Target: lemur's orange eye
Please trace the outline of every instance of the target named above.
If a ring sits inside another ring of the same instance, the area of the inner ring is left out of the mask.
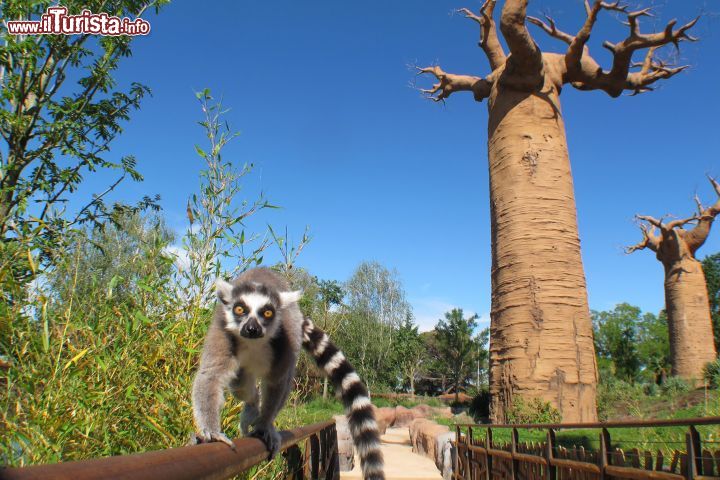
[[[243,315],[245,312],[243,307],[239,305],[238,305],[234,307],[234,313],[237,315]]]
[[[273,312],[270,310],[265,310],[263,314],[264,317],[267,318],[271,318],[273,316]]]

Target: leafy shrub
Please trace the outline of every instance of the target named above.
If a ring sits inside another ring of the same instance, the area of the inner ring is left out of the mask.
[[[670,396],[684,393],[689,392],[692,388],[690,384],[683,379],[679,377],[670,377],[662,384],[661,388],[663,393]]]
[[[720,359],[716,359],[715,361],[707,363],[704,368],[703,373],[704,378],[707,382],[708,386],[712,388],[718,388],[720,385]]]
[[[659,394],[660,390],[659,386],[656,383],[652,382],[650,383],[646,383],[642,385],[643,391],[643,393],[647,396],[656,396]]]
[[[639,401],[645,396],[642,385],[636,384],[632,384],[626,381],[612,377],[607,377],[598,385],[597,398],[599,420],[605,421],[612,415],[617,407],[624,407],[632,409],[637,406]]]
[[[542,423],[556,423],[560,422],[562,418],[560,412],[548,402],[542,400],[538,398],[534,398],[528,401],[519,396],[513,397],[513,404],[505,413],[507,422],[517,424]]]

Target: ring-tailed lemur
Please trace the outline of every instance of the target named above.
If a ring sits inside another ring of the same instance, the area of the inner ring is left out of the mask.
[[[196,443],[220,441],[234,448],[234,444],[221,431],[220,415],[224,402],[224,391],[227,387],[235,397],[245,402],[240,424],[243,434],[259,438],[267,445],[271,458],[278,452],[281,440],[273,422],[288,397],[293,381],[297,360],[301,345],[330,379],[342,398],[353,440],[360,457],[364,480],[384,480],[382,453],[380,449],[378,428],[366,387],[341,351],[333,344],[325,333],[302,315],[297,303],[301,294],[290,289],[287,283],[279,274],[264,268],[256,268],[245,272],[231,283],[219,279],[216,284],[218,303],[205,340],[199,368],[194,381],[192,396],[194,418],[198,431],[192,440]],[[256,382],[261,381],[262,391],[259,397]]]

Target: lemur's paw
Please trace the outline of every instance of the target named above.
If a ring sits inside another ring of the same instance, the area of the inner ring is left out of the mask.
[[[269,427],[257,427],[248,435],[251,437],[257,438],[263,441],[270,453],[269,457],[270,461],[279,451],[281,444],[281,436],[271,424]]]
[[[234,443],[224,433],[220,432],[215,432],[208,430],[203,430],[199,433],[195,433],[192,435],[189,443],[190,445],[197,444],[216,442],[220,442],[224,443],[234,450],[236,450]]]

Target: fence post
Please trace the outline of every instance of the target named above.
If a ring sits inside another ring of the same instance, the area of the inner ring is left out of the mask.
[[[472,431],[472,427],[468,425],[467,429],[466,444],[467,448],[465,450],[466,463],[465,472],[465,476],[466,480],[472,480],[473,476],[473,462],[472,464],[473,453],[469,447],[473,445],[472,438],[473,433]]]
[[[545,457],[547,462],[545,480],[556,480],[556,467],[552,463],[553,455],[553,451],[555,443],[555,433],[553,429],[549,427],[547,434],[546,452]]]
[[[701,443],[699,433],[693,425],[690,425],[686,434],[687,466],[687,479],[692,480],[697,476],[703,474],[702,469],[702,462],[700,457],[702,454]]]
[[[518,476],[519,462],[516,460],[517,446],[519,438],[519,434],[517,428],[512,428],[511,435],[511,456],[512,454],[511,463],[511,477],[513,480],[517,480]]]
[[[610,452],[611,448],[611,438],[609,432],[606,428],[603,428],[600,434],[600,453],[599,457],[600,476],[601,480],[605,480],[606,476],[606,466],[610,464],[611,458]]]
[[[489,426],[487,429],[486,438],[487,463],[486,468],[487,480],[492,480],[492,465],[493,461],[492,456],[490,453],[490,449],[492,448],[492,441],[493,437],[492,430]]]
[[[336,480],[340,480],[340,472],[339,459],[337,437],[336,427],[335,423],[332,423],[330,431],[330,444],[331,442],[330,449],[329,470],[332,470],[327,476],[328,479]]]
[[[452,478],[457,480],[459,472],[459,466],[460,444],[460,426],[456,424],[455,429],[456,436],[455,441],[455,456],[453,460],[453,474]]]
[[[286,460],[288,466],[289,474],[287,478],[294,480],[303,480],[303,464],[302,459],[303,457],[299,447],[297,445],[293,445],[286,450],[283,454],[285,456]]]
[[[315,434],[310,437],[309,442],[310,458],[310,471],[309,475],[312,480],[319,480],[320,460],[320,444],[319,439],[317,434]]]

